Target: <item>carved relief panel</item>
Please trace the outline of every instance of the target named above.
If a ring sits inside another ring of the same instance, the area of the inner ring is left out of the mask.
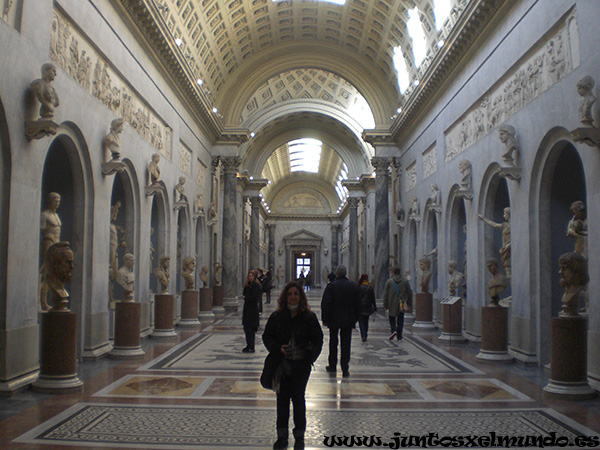
[[[423,160],[424,178],[428,177],[437,171],[437,149],[435,144],[432,146],[423,153]]]
[[[179,169],[183,172],[189,176],[191,173],[191,169],[192,151],[184,143],[180,141],[179,162]]]
[[[416,162],[414,162],[409,166],[407,167],[406,172],[406,191],[409,191],[415,188],[417,184],[417,175]]]

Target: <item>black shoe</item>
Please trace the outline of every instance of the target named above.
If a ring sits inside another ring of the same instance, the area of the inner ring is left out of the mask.
[[[273,445],[273,449],[275,450],[282,449],[286,449],[288,446],[289,442],[287,438],[281,438],[281,437],[277,439]]]
[[[326,368],[325,368],[327,372],[332,373],[336,373],[336,368],[334,367],[326,366]]]
[[[305,448],[305,444],[303,436],[302,438],[296,438],[295,441],[294,446],[294,450],[304,450]]]
[[[344,371],[343,373],[343,377],[346,378],[350,376],[349,371]]]
[[[245,353],[254,353],[255,351],[255,349],[246,347],[247,348],[242,349],[242,352]]]

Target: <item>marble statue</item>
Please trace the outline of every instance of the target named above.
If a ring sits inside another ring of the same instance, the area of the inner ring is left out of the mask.
[[[471,163],[467,160],[462,160],[459,164],[459,170],[461,174],[461,178],[460,185],[462,190],[468,191],[472,191],[472,170]]]
[[[33,81],[30,86],[33,93],[41,105],[39,111],[40,119],[53,119],[55,108],[59,107],[59,99],[55,89],[50,85],[56,77],[57,73],[55,66],[50,63],[42,64],[41,73],[41,78]]]
[[[502,143],[505,144],[505,148],[504,152],[502,156],[504,163],[510,166],[517,166],[518,162],[519,153],[518,142],[516,136],[516,132],[515,128],[511,125],[507,125],[499,126],[499,138]]]
[[[186,287],[186,290],[193,290],[195,287],[195,277],[194,273],[196,268],[196,262],[195,258],[191,257],[185,257],[182,262],[182,276],[184,279]]]
[[[212,220],[216,218],[217,214],[216,203],[214,202],[212,202],[208,211],[208,214],[209,220]]]
[[[179,194],[178,202],[187,203],[187,198],[185,194],[185,190],[184,186],[186,181],[186,177],[180,176],[179,179],[178,183],[175,187],[176,192]]]
[[[404,277],[407,281],[411,281],[412,278],[410,273],[410,269],[406,269],[403,271]],[[396,259],[395,257],[394,259]]]
[[[414,197],[412,200],[411,206],[409,210],[409,218],[416,220],[420,219],[420,210],[417,197]]]
[[[195,203],[194,213],[197,217],[204,216],[204,208],[202,198],[203,200],[203,194],[199,193],[196,198]]]
[[[438,184],[431,184],[431,189],[432,193],[430,197],[430,201],[429,203],[431,210],[432,210],[437,213],[442,213],[441,196]]]
[[[567,226],[567,236],[575,240],[574,249],[573,251],[587,257],[587,238],[588,230],[585,205],[583,201],[576,201],[571,204],[570,210],[574,214]]]
[[[398,222],[404,223],[405,219],[405,212],[402,208],[402,206],[400,202],[399,201],[396,205],[396,218]]]
[[[586,126],[593,126],[594,119],[593,118],[593,106],[597,99],[592,92],[595,82],[593,78],[589,76],[586,76],[577,83],[577,89],[578,93],[582,98],[579,110],[581,123]]]
[[[116,278],[117,283],[122,287],[124,291],[123,296],[123,302],[133,302],[133,295],[135,283],[135,279],[134,268],[135,259],[134,255],[130,253],[126,253],[123,257],[123,266],[117,271]]]
[[[202,267],[201,272],[199,277],[203,284],[202,288],[207,288],[208,286],[208,273],[209,269],[206,265]]]
[[[450,276],[448,280],[448,290],[450,296],[457,296],[459,288],[463,285],[464,279],[463,274],[458,271],[458,264],[456,260],[452,260],[447,263],[447,271]]]
[[[52,192],[47,195],[47,208],[41,212],[41,223],[40,225],[42,238],[41,243],[41,255],[42,261],[48,249],[54,244],[60,242],[60,238],[62,223],[60,218],[56,212],[60,204],[61,198],[60,193]],[[41,309],[46,312],[50,307],[47,302],[47,295],[49,288],[45,278],[45,273],[43,263],[40,270],[39,291],[39,297]]]
[[[152,273],[152,270],[154,255],[156,251],[153,245],[152,240],[151,238],[150,241],[150,270]],[[151,237],[154,233],[154,228],[151,227],[150,231],[150,235]]]
[[[585,257],[579,253],[571,252],[562,255],[559,259],[559,266],[560,284],[565,290],[562,300],[563,308],[559,315],[562,316],[578,316],[578,309],[580,294],[584,292],[589,280],[587,261]]]
[[[221,286],[222,276],[223,267],[220,263],[216,263],[215,266],[214,280],[216,286]]]
[[[118,231],[124,231],[122,228],[116,225],[116,221],[121,204],[121,201],[116,201],[111,210],[110,238],[109,245],[109,301],[114,303],[113,290],[113,285],[118,269],[117,249],[119,245]]]
[[[52,302],[53,306],[51,311],[62,312],[69,312],[68,303],[69,295],[64,286],[71,280],[72,274],[74,267],[74,256],[72,250],[70,249],[69,242],[61,241],[50,246],[46,252],[43,261],[44,267],[45,281],[52,294]]]
[[[170,256],[164,256],[160,258],[158,267],[154,269],[154,274],[156,277],[161,289],[161,294],[168,294],[168,289],[170,281]]]
[[[490,306],[500,306],[499,303],[500,299],[499,297],[502,292],[510,285],[510,281],[505,275],[500,272],[499,267],[499,263],[498,259],[494,258],[489,258],[486,262],[486,266],[489,272],[492,276],[488,286],[490,297]]]
[[[160,153],[153,153],[152,157],[148,167],[150,176],[150,181],[151,185],[157,185],[160,178],[160,169],[158,165],[160,161]]]
[[[120,136],[118,136],[122,133],[124,126],[124,122],[122,118],[118,118],[111,121],[110,130],[109,134],[103,139],[103,144],[105,151],[110,151],[112,160],[120,160],[121,145]]]
[[[504,220],[501,224],[485,218],[482,214],[478,214],[478,218],[488,225],[502,230],[502,246],[500,249],[500,253],[501,259],[506,275],[510,280],[511,276],[511,237],[510,214],[510,208],[506,207],[504,210]]]
[[[431,269],[431,262],[428,257],[424,257],[419,260],[419,267],[422,272],[422,276],[420,281],[421,293],[429,293],[429,286],[432,274]]]

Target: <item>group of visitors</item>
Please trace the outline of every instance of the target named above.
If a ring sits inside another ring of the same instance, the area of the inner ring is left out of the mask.
[[[278,363],[269,385],[277,394],[277,438],[272,449],[286,449],[289,444],[289,429],[290,401],[293,405],[294,432],[294,450],[304,449],[304,436],[306,428],[306,416],[305,393],[312,366],[319,356],[323,345],[323,332],[316,316],[310,309],[304,287],[299,281],[291,281],[283,288],[277,302],[277,308],[268,319],[262,338],[271,359]],[[352,331],[358,321],[363,343],[367,340],[369,317],[377,311],[374,289],[365,273],[361,275],[357,284],[347,278],[347,268],[340,264],[335,270],[335,279],[327,284],[321,301],[322,323],[330,330],[330,336],[327,372],[336,373],[338,358],[338,343],[340,347],[340,365],[343,377],[349,376]],[[383,292],[383,305],[388,314],[392,333],[390,339],[402,340],[404,313],[410,311],[412,304],[412,292],[408,281],[401,276],[400,268],[390,268],[391,277],[385,284]],[[255,353],[255,335],[259,326],[259,306],[264,289],[259,281],[260,271],[250,270],[244,286],[244,303],[242,319],[247,345],[242,351],[246,353]],[[266,272],[262,281],[270,280]]]
[[[312,271],[309,270],[307,274],[305,276],[304,271],[304,269],[302,269],[298,278],[298,281],[305,291],[310,291],[312,286],[313,278]]]

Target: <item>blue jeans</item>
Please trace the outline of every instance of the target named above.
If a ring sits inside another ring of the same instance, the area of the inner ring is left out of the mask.
[[[397,338],[398,340],[402,339],[403,328],[404,318],[404,312],[400,312],[398,316],[396,317],[389,317],[389,321],[391,329],[391,330],[392,335],[395,331],[397,334]]]
[[[362,339],[366,339],[368,334],[369,322],[370,316],[361,314],[358,319],[361,337]]]

